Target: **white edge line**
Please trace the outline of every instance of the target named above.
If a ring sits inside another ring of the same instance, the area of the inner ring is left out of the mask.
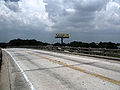
[[[23,75],[25,79],[28,83],[31,89],[32,90],[36,90],[33,85],[32,83],[27,76],[24,71],[20,66],[12,55],[6,50],[3,51],[5,51],[10,55],[13,60],[20,70]]]

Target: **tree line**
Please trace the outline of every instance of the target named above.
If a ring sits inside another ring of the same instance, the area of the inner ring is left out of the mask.
[[[50,44],[44,42],[38,41],[34,39],[25,39],[27,40],[21,39],[14,39],[12,40],[11,40],[7,43],[0,43],[0,47],[3,47],[4,48],[8,46],[35,46],[39,45],[42,46],[46,46]]]
[[[69,46],[74,47],[78,47],[91,48],[101,48],[114,49],[118,49],[118,46],[120,46],[120,44],[116,43],[118,44],[111,42],[104,42],[94,43],[96,42],[89,43],[77,41],[72,41],[74,42],[71,42],[67,44],[63,43],[63,46]],[[61,44],[59,43],[56,43],[52,45],[56,46],[61,46]]]
[[[120,45],[119,43],[108,42],[104,42],[94,43],[96,42],[89,43],[77,41],[75,41],[65,44],[67,43],[63,43],[62,45],[59,43],[50,44],[45,42],[38,41],[34,39],[29,39],[31,40],[27,39],[25,40],[23,39],[15,39],[11,40],[7,43],[0,43],[0,47],[6,48],[4,47],[9,46],[39,46],[37,45],[42,46],[52,45],[55,46],[65,46],[78,47],[93,48],[102,48],[113,49],[117,49]]]

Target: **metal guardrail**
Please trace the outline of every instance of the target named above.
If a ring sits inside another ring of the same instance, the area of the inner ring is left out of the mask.
[[[68,52],[83,53],[84,54],[95,55],[108,56],[120,58],[120,49],[113,49],[99,48],[90,48],[76,47],[62,46],[18,46],[20,47],[16,46],[11,47],[14,48],[27,48],[42,49],[52,51],[63,51]]]

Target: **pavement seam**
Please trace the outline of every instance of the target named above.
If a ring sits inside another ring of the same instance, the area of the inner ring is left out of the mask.
[[[88,72],[84,70],[74,66],[70,65],[67,64],[56,60],[52,59],[42,56],[41,56],[37,54],[36,54],[33,53],[22,51],[31,55],[34,55],[47,60],[52,61],[50,62],[56,63],[60,65],[62,65],[69,68],[82,72],[92,76],[96,77],[105,81],[107,81],[116,85],[120,86],[120,81],[115,80],[101,75]]]
[[[40,70],[44,70],[53,69],[60,68],[64,68],[66,66],[58,66],[60,67],[56,67],[46,68],[41,68],[29,70],[25,70],[25,73],[27,71],[31,71]],[[73,66],[82,65],[80,64],[76,64],[74,65],[70,65]]]
[[[94,63],[99,63],[97,62],[93,62],[91,63],[91,62],[87,64],[79,61],[70,59],[65,57],[61,57],[62,58],[67,60],[79,63],[87,65],[89,65],[89,64],[96,67],[101,68],[108,70],[112,70],[112,71],[120,73],[120,71],[112,69],[109,69],[109,68],[97,65]],[[56,57],[60,58],[59,56],[51,55],[53,54],[43,53],[43,51],[42,54],[45,54]],[[36,52],[36,53],[41,54],[41,53],[42,52]]]

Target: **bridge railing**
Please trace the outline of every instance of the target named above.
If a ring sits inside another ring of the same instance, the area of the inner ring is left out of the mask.
[[[57,51],[68,52],[79,53],[92,55],[96,55],[109,56],[116,57],[120,58],[120,49],[113,49],[99,48],[90,48],[76,47],[62,46],[12,46],[15,48],[29,48],[40,49],[52,51]]]
[[[61,51],[66,51],[80,53],[88,54],[95,55],[99,55],[106,56],[119,57],[120,59],[120,49],[113,49],[99,48],[89,48],[75,47],[61,47]]]

